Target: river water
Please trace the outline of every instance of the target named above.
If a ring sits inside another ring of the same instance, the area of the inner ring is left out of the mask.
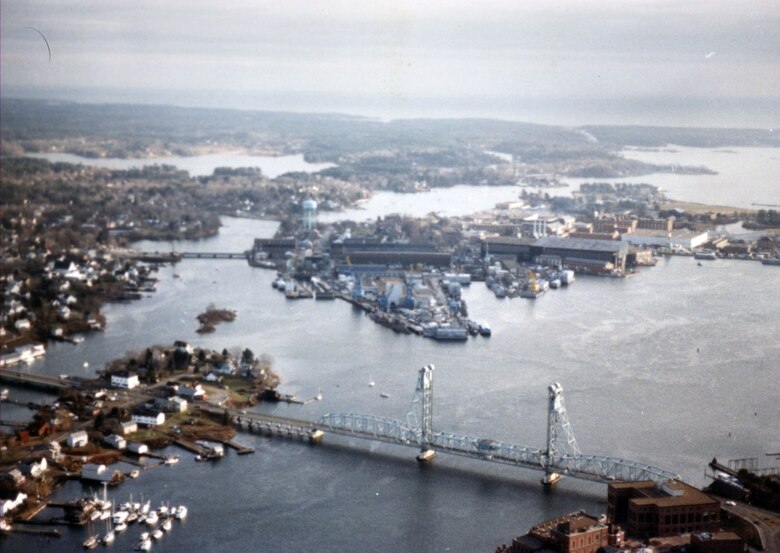
[[[321,391],[323,400],[305,405],[260,405],[261,411],[310,420],[329,412],[359,412],[403,419],[410,406],[419,367],[434,363],[435,429],[541,447],[545,440],[547,385],[558,380],[563,386],[571,425],[583,452],[631,459],[675,471],[694,484],[704,484],[704,467],[711,458],[760,457],[780,448],[778,362],[780,358],[780,270],[753,262],[730,260],[697,263],[690,258],[671,258],[629,279],[579,278],[571,287],[550,292],[538,300],[498,300],[479,282],[463,290],[472,318],[491,323],[494,336],[451,345],[397,334],[375,324],[345,302],[288,301],[270,286],[275,274],[237,260],[189,260],[159,270],[158,291],[136,302],[106,306],[106,332],[91,334],[82,345],[49,344],[47,356],[27,369],[41,373],[91,375],[108,360],[155,343],[170,344],[178,338],[209,349],[244,347],[273,356],[282,391],[308,399]],[[241,433],[238,440],[257,449],[256,454],[239,458],[231,450],[219,463],[195,463],[187,453],[177,465],[150,470],[109,493],[119,501],[142,494],[156,502],[186,503],[191,510],[188,519],[153,547],[160,552],[192,551],[490,551],[542,520],[581,508],[598,515],[606,510],[604,485],[567,479],[547,494],[539,484],[540,473],[440,455],[428,470],[417,467],[414,450],[329,436],[320,448]],[[276,223],[226,217],[218,238],[173,244],[177,250],[242,251],[256,238],[272,236]],[[13,552],[79,550],[85,530],[67,530],[61,539],[10,536],[1,547]],[[210,304],[238,310],[237,320],[219,326],[214,334],[198,336],[196,316]],[[112,547],[128,551],[137,540],[139,529],[131,527]],[[85,491],[80,483],[70,482],[55,497],[72,499]],[[141,249],[170,249],[170,244],[140,243]]]
[[[694,175],[674,173],[657,173],[634,177],[621,177],[609,179],[563,178],[564,187],[541,190],[554,195],[569,195],[584,182],[608,182],[647,183],[658,186],[673,200],[756,209],[762,207],[753,204],[780,205],[780,148],[694,148],[672,145],[655,150],[626,149],[621,152],[625,157],[653,164],[687,166],[704,166],[716,171],[716,175]],[[434,211],[452,217],[490,208],[499,202],[518,199],[517,188],[510,186],[476,187],[465,184],[447,189],[438,189],[416,194],[386,192],[376,192],[369,201],[358,208],[336,213],[319,213],[319,221],[330,222],[345,218],[361,221],[396,212],[420,217]],[[219,154],[188,157],[177,156],[146,159],[120,159],[116,158],[92,159],[64,153],[29,154],[55,162],[79,163],[117,169],[163,164],[173,165],[188,171],[193,176],[211,175],[216,167],[260,167],[264,174],[272,178],[288,172],[300,171],[316,172],[334,165],[326,163],[308,163],[299,155],[274,157]],[[497,152],[489,152],[511,162],[512,155]]]
[[[41,153],[39,154],[28,154],[29,157],[44,159],[54,163],[59,162],[88,165],[112,169],[125,169],[138,168],[155,165],[171,165],[187,171],[193,177],[212,175],[215,168],[222,167],[258,167],[262,169],[263,174],[270,178],[274,178],[285,173],[298,171],[315,172],[334,166],[330,163],[309,163],[304,160],[303,154],[280,156],[259,156],[225,153],[184,157],[180,156],[168,156],[152,158],[89,158],[67,153]]]

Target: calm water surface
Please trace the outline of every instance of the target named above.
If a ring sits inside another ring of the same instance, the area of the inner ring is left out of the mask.
[[[662,189],[669,198],[680,201],[758,209],[755,203],[780,205],[780,148],[721,148],[717,149],[695,148],[672,145],[667,148],[656,151],[624,150],[622,154],[628,158],[654,164],[690,166],[704,166],[716,171],[717,175],[691,175],[672,173],[658,173],[637,177],[606,179],[598,179],[599,182],[649,183]],[[584,182],[592,182],[597,179],[582,179],[568,178],[564,181],[577,188]]]
[[[344,302],[288,301],[270,286],[275,274],[235,260],[190,260],[160,269],[158,291],[137,302],[107,306],[107,331],[90,335],[82,345],[50,344],[46,358],[28,368],[38,373],[88,375],[124,352],[181,339],[206,348],[244,347],[274,356],[282,390],[306,399],[322,391],[323,400],[306,405],[260,405],[258,410],[312,420],[327,412],[351,411],[403,418],[410,407],[418,367],[434,362],[435,427],[439,429],[541,447],[545,441],[546,387],[556,380],[563,385],[572,426],[582,451],[638,460],[677,472],[693,484],[704,484],[703,467],[710,458],[760,457],[778,449],[780,328],[780,270],[755,263],[725,260],[698,264],[690,258],[671,258],[631,279],[579,278],[570,288],[550,292],[538,300],[498,300],[479,282],[464,290],[471,317],[491,323],[493,336],[456,344],[441,344],[414,336],[401,336],[375,324]],[[328,436],[321,448],[241,433],[239,440],[258,449],[255,455],[239,457],[230,452],[218,464],[196,463],[185,453],[178,465],[150,470],[109,493],[120,502],[132,494],[190,505],[190,518],[154,546],[154,551],[489,551],[547,518],[581,508],[595,514],[606,512],[604,485],[566,479],[549,494],[537,482],[542,474],[440,455],[429,470],[417,468],[412,450]],[[176,250],[245,250],[255,237],[273,235],[275,223],[227,218],[219,237],[197,242],[176,242]],[[68,530],[59,541],[13,536],[0,546],[9,551],[77,551],[85,532]],[[214,334],[198,336],[196,316],[210,303],[239,311],[236,321],[220,325]],[[113,549],[129,550],[141,531],[135,528],[118,537]],[[74,481],[57,492],[57,497],[74,498],[84,489]],[[144,249],[166,249],[168,244],[141,244]]]
[[[51,162],[62,162],[87,165],[112,169],[123,169],[138,168],[155,165],[172,165],[187,171],[194,177],[212,175],[215,168],[222,167],[258,167],[262,169],[263,174],[271,178],[290,172],[315,172],[335,166],[329,163],[309,163],[304,160],[303,154],[282,156],[256,156],[237,154],[213,154],[187,157],[179,156],[169,156],[153,158],[131,158],[127,159],[113,158],[104,158],[94,159],[66,153],[43,153],[39,154],[27,154],[31,157],[46,159]]]

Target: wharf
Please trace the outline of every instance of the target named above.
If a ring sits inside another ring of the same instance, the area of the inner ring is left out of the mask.
[[[208,449],[192,441],[181,438],[177,438],[172,442],[176,445],[186,450],[199,455],[205,455],[208,453]]]
[[[47,528],[31,527],[33,528],[21,526],[17,523],[12,526],[10,530],[6,530],[6,532],[12,533],[33,534],[31,535],[60,537],[62,535],[62,531],[58,529]]]
[[[227,441],[222,442],[228,446],[232,448],[236,451],[238,455],[252,454],[255,453],[255,449],[250,447],[245,446],[236,442],[232,440]]]

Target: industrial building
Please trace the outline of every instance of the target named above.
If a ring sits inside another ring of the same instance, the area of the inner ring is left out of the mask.
[[[636,246],[642,246],[678,248],[684,248],[689,250],[700,246],[707,242],[709,238],[708,232],[698,232],[685,229],[679,229],[671,231],[662,230],[638,229],[633,232],[621,235],[621,240]]]
[[[495,237],[483,240],[481,250],[483,257],[488,254],[492,257],[507,257],[520,262],[533,263],[570,269],[582,272],[600,273],[625,270],[627,257],[629,250],[628,243],[619,241],[578,238],[565,238],[554,236],[549,236],[538,239],[524,238]]]
[[[624,271],[626,266],[626,259],[628,252],[628,244],[616,241],[599,240],[576,238],[563,238],[550,236],[538,239],[532,248],[532,252],[540,264],[560,267],[587,272],[608,272],[613,270]]]
[[[418,265],[448,268],[451,264],[452,258],[450,253],[437,251],[433,245],[399,243],[393,242],[385,242],[375,239],[346,239],[333,242],[330,251],[332,258],[347,265],[376,265],[408,267]]]
[[[264,252],[267,254],[269,259],[284,259],[288,251],[289,252],[294,252],[297,246],[295,238],[284,238],[282,239],[255,239],[253,249],[253,253]]]

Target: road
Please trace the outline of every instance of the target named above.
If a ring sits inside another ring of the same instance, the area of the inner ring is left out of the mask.
[[[730,505],[722,503],[723,510],[738,516],[750,522],[757,530],[764,546],[764,550],[768,553],[780,553],[780,515],[773,512],[739,503],[735,505]]]

